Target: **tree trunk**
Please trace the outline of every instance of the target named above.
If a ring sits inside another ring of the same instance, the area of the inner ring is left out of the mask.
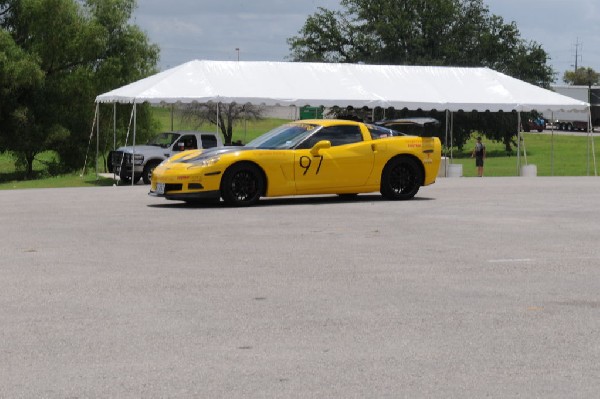
[[[33,162],[35,158],[35,154],[33,153],[26,152],[24,155],[25,161],[25,167],[26,167],[24,179],[27,180],[31,179],[33,176]]]

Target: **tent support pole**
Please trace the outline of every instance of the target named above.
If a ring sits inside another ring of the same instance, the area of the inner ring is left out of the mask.
[[[116,115],[117,117],[116,103],[113,103],[113,151],[117,150],[116,149]],[[116,180],[116,171],[114,167],[113,170],[113,180]],[[112,164],[112,162],[111,158],[107,161]]]
[[[521,143],[521,115],[520,110],[517,114],[517,176],[520,176],[520,169]]]
[[[96,106],[97,123],[96,124],[96,137],[97,135],[96,144],[96,181],[100,180],[99,179],[98,163],[99,151],[99,103],[97,103]]]
[[[246,109],[247,104],[245,104],[243,105],[244,117],[244,140],[243,144],[245,145],[247,142],[247,107]]]
[[[444,177],[448,177],[448,144],[449,124],[449,116],[450,112],[451,111],[447,110],[445,112],[446,116],[445,131],[445,140],[444,157],[446,158],[444,164]]]
[[[595,151],[594,141],[593,134],[593,130],[591,110],[591,104],[588,108],[588,148],[591,144],[591,155],[594,167],[594,176],[597,176],[597,169]],[[589,162],[590,154],[590,150],[588,150],[588,177],[590,174],[589,170],[590,168],[590,160]]]
[[[453,160],[453,133],[454,117],[454,113],[452,112],[450,112],[450,161],[452,164]]]
[[[554,131],[555,127],[553,122],[552,126],[551,141],[551,176],[554,176]],[[554,121],[554,112],[552,112],[551,115],[551,120]]]
[[[133,140],[132,161],[132,168],[131,183],[132,187],[135,183],[134,176],[135,178],[135,157],[136,151],[135,153],[136,138],[137,116],[137,105],[135,101],[134,100],[133,107],[133,113],[134,117],[133,126]]]
[[[117,116],[116,103],[113,103],[113,150],[116,150],[116,118]]]

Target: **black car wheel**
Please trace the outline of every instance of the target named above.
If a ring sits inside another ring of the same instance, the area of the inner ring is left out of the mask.
[[[393,200],[405,200],[413,198],[418,191],[423,181],[423,172],[421,168],[413,158],[401,157],[390,160],[382,172],[381,186],[380,191],[385,198]]]
[[[120,175],[121,182],[125,185],[131,185],[132,183],[131,175],[130,174],[124,175],[126,174],[121,174],[123,175]],[[142,177],[139,175],[134,175],[133,180],[133,184],[136,184],[139,180]]]
[[[253,164],[249,163],[238,163],[228,168],[223,177],[221,183],[221,196],[226,204],[232,206],[249,206],[257,203],[260,198],[263,194],[265,185],[265,181],[261,170]]]
[[[159,162],[148,162],[143,171],[142,178],[145,184],[150,184],[151,182],[151,178],[153,170],[159,165]]]

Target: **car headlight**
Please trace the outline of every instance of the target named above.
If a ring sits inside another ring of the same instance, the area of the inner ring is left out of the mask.
[[[220,160],[220,156],[213,156],[208,158],[200,160],[195,161],[188,169],[191,169],[199,167],[206,167],[211,166],[218,162]]]

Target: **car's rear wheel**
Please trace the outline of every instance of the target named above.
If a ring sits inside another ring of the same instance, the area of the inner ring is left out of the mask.
[[[222,179],[220,188],[221,196],[226,204],[232,206],[249,206],[257,203],[263,194],[265,186],[265,181],[262,172],[256,165],[249,163],[239,163],[233,165],[226,170]]]
[[[423,172],[421,168],[414,159],[406,157],[401,157],[390,160],[385,167],[382,173],[380,192],[385,198],[393,200],[405,200],[413,198],[417,193],[423,181]]]

